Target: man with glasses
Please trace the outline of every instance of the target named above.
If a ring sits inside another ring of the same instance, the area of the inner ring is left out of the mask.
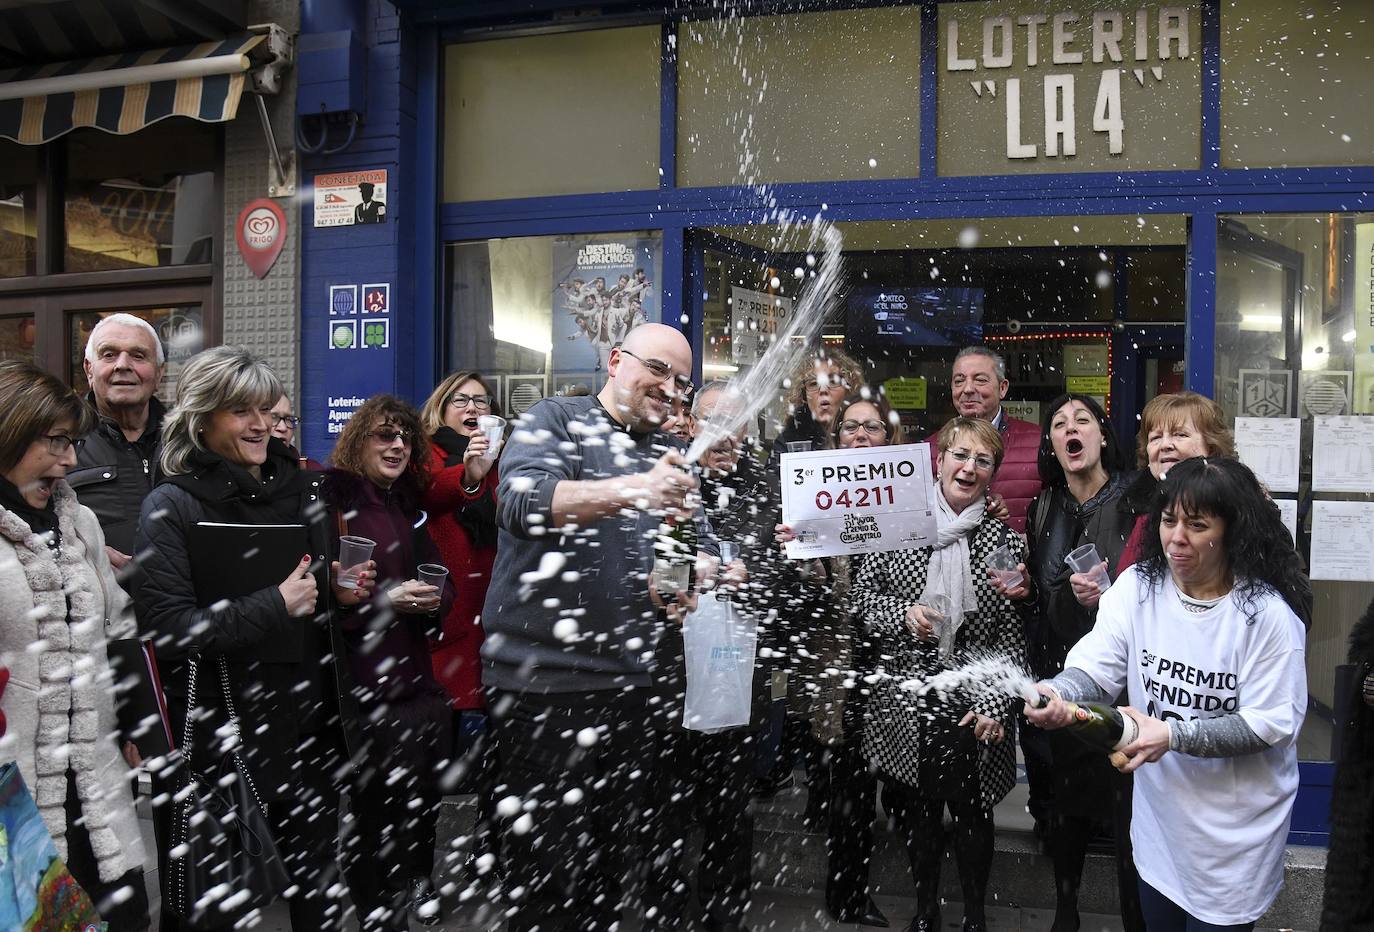
[[[130,563],[134,549],[134,537],[143,500],[159,478],[160,435],[165,406],[154,396],[164,372],[165,358],[162,344],[152,325],[130,314],[118,313],[102,318],[92,330],[85,348],[83,369],[91,389],[87,399],[99,417],[78,453],[77,466],[66,476],[81,503],[94,511],[105,535],[107,552],[116,571]]]
[[[499,547],[484,608],[483,674],[501,763],[503,848],[511,888],[522,888],[507,929],[604,930],[619,922],[627,855],[642,820],[644,788],[658,777],[660,724],[650,674],[655,645],[665,625],[679,622],[678,605],[652,588],[655,535],[666,515],[696,522],[701,549],[698,576],[708,583],[716,550],[699,504],[687,498],[697,487],[675,442],[660,432],[677,396],[691,388],[692,352],[681,332],[660,324],[643,324],[609,353],[607,383],[596,396],[546,398],[526,412],[503,452],[498,495]],[[649,891],[639,897],[649,929],[681,920]],[[678,595],[688,609],[694,597]]]
[[[996,477],[990,488],[990,508],[994,497],[1000,498],[1009,513],[1005,521],[1020,533],[1025,534],[1026,514],[1030,502],[1041,490],[1038,463],[1040,428],[1032,423],[1010,417],[1002,407],[1002,401],[1008,393],[1009,385],[1003,358],[985,346],[969,346],[960,350],[954,361],[951,379],[952,401],[957,414],[989,421],[997,428],[1002,438],[1005,453]],[[925,440],[931,444],[932,462],[938,455],[933,434]]]
[[[303,455],[294,444],[294,434],[300,423],[300,418],[294,415],[290,397],[283,394],[271,408],[271,435],[282,441],[291,450],[291,455],[298,460],[302,469],[323,471],[325,466]]]

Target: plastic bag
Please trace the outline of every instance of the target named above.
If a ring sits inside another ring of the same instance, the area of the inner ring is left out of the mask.
[[[757,622],[753,617],[738,610],[725,596],[704,592],[699,598],[697,610],[686,616],[683,631],[686,672],[686,692],[683,717],[684,728],[710,733],[749,724],[751,717],[753,676],[757,639]]]

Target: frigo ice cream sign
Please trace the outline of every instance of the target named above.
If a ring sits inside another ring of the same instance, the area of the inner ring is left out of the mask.
[[[1140,170],[1198,168],[1200,160],[1200,6],[1171,4],[1112,5],[1098,2],[1052,8],[1016,0],[991,0],[940,5],[940,169],[947,175]]]

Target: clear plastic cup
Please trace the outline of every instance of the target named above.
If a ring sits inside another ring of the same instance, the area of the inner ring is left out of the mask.
[[[1065,559],[1065,563],[1071,567],[1074,572],[1090,576],[1097,585],[1102,593],[1111,587],[1111,581],[1106,569],[1105,564],[1094,543],[1088,543],[1077,548],[1069,553]]]
[[[340,570],[337,582],[340,587],[346,589],[357,589],[359,574],[365,569],[376,545],[374,541],[363,537],[348,535],[340,536],[339,559]]]
[[[439,564],[425,563],[417,566],[417,581],[425,585],[435,586],[442,592],[446,578],[449,574],[447,568]]]
[[[813,446],[812,441],[806,440],[800,441],[791,441],[786,444],[787,449],[786,452],[791,453],[810,452]]]
[[[503,442],[504,431],[507,423],[505,419],[499,416],[488,414],[479,416],[477,420],[478,427],[485,435],[489,444],[487,452],[483,455],[483,459],[490,461],[495,459]]]
[[[1003,545],[991,553],[985,560],[985,564],[1004,585],[1008,589],[1016,588],[1022,582],[1024,577],[1017,569],[1018,561],[1007,545]]]
[[[926,609],[928,617],[934,615],[931,619],[933,628],[936,635],[941,655],[947,657],[952,654],[953,644],[957,626],[953,624],[952,614],[953,608],[951,600],[945,595],[940,593],[923,593],[916,603]]]

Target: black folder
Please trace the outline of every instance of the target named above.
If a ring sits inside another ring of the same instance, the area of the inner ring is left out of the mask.
[[[107,641],[107,653],[114,676],[114,691],[117,717],[123,737],[133,741],[145,759],[168,755],[175,744],[152,641],[135,638],[124,638]]]
[[[219,600],[241,597],[266,588],[280,585],[297,567],[310,549],[305,526],[297,524],[277,525],[257,525],[199,522],[190,529],[189,539],[190,551],[193,556],[192,575],[198,603],[208,607]]]

